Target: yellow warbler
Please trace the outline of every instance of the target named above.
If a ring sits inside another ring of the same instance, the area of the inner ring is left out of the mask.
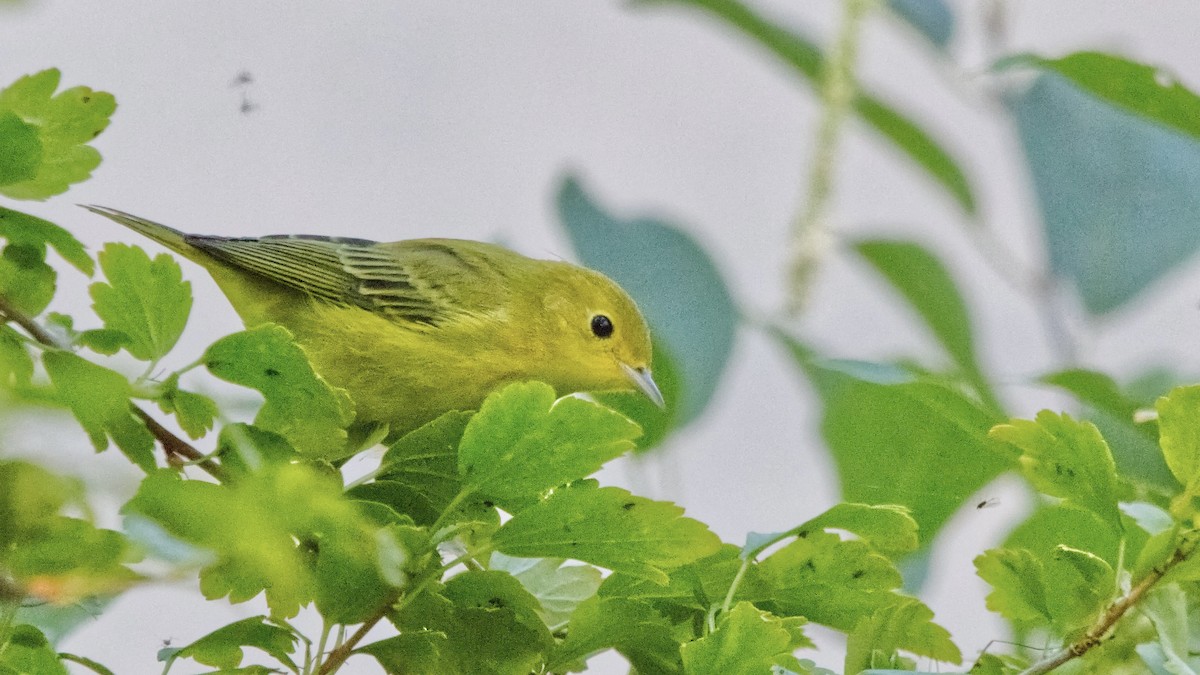
[[[294,235],[235,238],[187,234],[148,220],[105,207],[84,207],[126,226],[201,265],[209,272],[248,327],[271,321],[290,329],[316,369],[332,385],[344,388],[355,402],[358,423],[387,423],[393,436],[411,430],[452,409],[476,409],[488,393],[508,382],[526,380],[546,381],[562,394],[583,391],[639,389],[661,407],[664,401],[650,374],[651,344],[647,327],[633,300],[615,283],[600,273],[563,262],[531,259],[492,244],[452,239],[421,239],[384,243],[352,238]]]

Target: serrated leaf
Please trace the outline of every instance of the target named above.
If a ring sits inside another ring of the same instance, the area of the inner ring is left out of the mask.
[[[15,625],[6,634],[7,641],[0,653],[0,672],[16,675],[68,675],[67,669],[60,661],[57,654],[44,635],[35,627],[28,625]]]
[[[1158,399],[1155,406],[1158,414],[1159,439],[1163,455],[1170,470],[1189,495],[1200,495],[1200,431],[1196,427],[1196,421],[1200,413],[1200,386],[1177,387],[1165,396]]]
[[[154,437],[132,410],[130,399],[132,391],[129,382],[121,374],[90,362],[72,353],[57,351],[46,351],[41,358],[54,387],[57,399],[70,408],[89,436],[97,452],[107,449],[110,437],[128,458],[145,471],[153,471],[156,465],[153,453]]]
[[[929,134],[914,122],[881,100],[866,94],[859,94],[854,102],[856,110],[863,120],[904,153],[947,191],[968,214],[974,215],[976,211],[975,197],[964,173],[946,150]],[[810,83],[820,83],[826,68],[825,57],[812,41],[795,30],[772,21],[739,0],[643,0],[644,4],[682,4],[705,10],[754,39]]]
[[[0,207],[0,237],[7,239],[10,243],[38,248],[44,251],[48,245],[66,261],[80,271],[89,276],[94,273],[94,262],[87,253],[83,244],[68,231],[58,225],[34,216],[2,207]]]
[[[748,602],[739,602],[722,619],[713,632],[697,640],[683,644],[680,650],[686,675],[759,675],[770,672],[776,661],[792,652],[790,633],[783,627],[780,619],[758,609]]]
[[[354,418],[352,402],[344,390],[333,388],[314,372],[305,355],[288,331],[281,326],[268,324],[224,337],[211,345],[202,358],[209,371],[222,379],[258,390],[263,394],[265,401],[255,420],[255,426],[283,435],[302,455],[312,457],[338,457],[344,455],[347,439],[346,428]]]
[[[597,568],[585,565],[563,565],[564,560],[556,558],[516,558],[495,552],[490,559],[490,569],[505,571],[513,575],[529,593],[537,599],[540,605],[539,614],[546,625],[553,629],[566,623],[580,603],[596,594],[603,580],[602,574]]]
[[[1110,450],[1094,425],[1048,411],[1041,411],[1035,421],[1017,420],[994,428],[990,436],[1018,447],[1022,452],[1019,462],[1023,473],[1038,490],[1095,513],[1116,532],[1121,532],[1122,528],[1117,502],[1115,465]]]
[[[864,240],[855,244],[856,251],[891,283],[901,293],[941,344],[966,379],[985,402],[997,412],[1001,407],[978,362],[969,314],[966,304],[953,279],[943,264],[934,255],[917,243],[904,241]]]
[[[550,489],[590,475],[606,462],[633,448],[632,440],[640,434],[640,428],[623,416],[596,404],[574,397],[557,400],[553,388],[541,382],[512,384],[488,397],[464,430],[458,451],[458,463],[465,489],[487,497],[509,511]]]
[[[961,652],[951,639],[948,631],[933,622],[934,613],[921,602],[914,599],[906,599],[898,603],[887,606],[861,620],[848,637],[844,672],[854,673],[881,665],[878,661],[879,654],[888,659],[899,650],[903,650],[944,662],[958,664],[962,662]]]
[[[246,476],[259,472],[272,465],[281,465],[300,461],[302,459],[282,436],[250,425],[236,423],[223,426],[218,436],[216,454],[225,470],[235,477]]]
[[[577,176],[565,176],[556,194],[557,212],[583,264],[609,275],[636,300],[652,330],[656,351],[662,348],[674,367],[676,398],[666,398],[666,414],[645,417],[651,427],[686,425],[704,410],[716,390],[731,353],[738,324],[739,311],[713,257],[681,228],[658,219],[647,218],[623,219],[609,212],[585,190]],[[703,331],[694,330],[699,324],[705,326]]]
[[[473,414],[468,412],[451,411],[407,434],[391,445],[381,461],[379,474],[374,487],[370,484],[361,486],[362,493],[375,495],[359,498],[374,499],[391,505],[399,511],[413,517],[416,522],[430,526],[462,490],[462,483],[458,470],[458,447],[465,429]],[[389,496],[382,495],[386,490]]]
[[[556,490],[546,499],[517,513],[497,531],[493,538],[495,550],[517,557],[555,557],[576,559],[610,569],[667,583],[665,570],[681,566],[714,553],[720,546],[720,540],[702,523],[682,516],[683,509],[669,502],[659,502],[635,496],[623,489],[612,487],[569,486]]]
[[[511,612],[514,620],[528,630],[528,635],[535,639],[537,647],[541,650],[548,648],[553,642],[549,629],[541,618],[542,608],[540,602],[512,575],[505,571],[493,570],[469,570],[452,578],[445,583],[443,593],[460,611],[465,608],[481,610],[505,609]]]
[[[41,150],[41,160],[33,177],[0,186],[0,193],[15,199],[43,199],[66,191],[69,185],[86,179],[101,161],[100,154],[87,144],[106,128],[117,104],[111,94],[80,86],[56,93],[61,75],[57,69],[48,69],[19,79],[0,93],[0,110],[14,115],[37,129]]]
[[[0,187],[35,177],[42,162],[43,151],[37,128],[33,125],[26,122],[10,111],[0,110]]]
[[[95,313],[103,320],[106,329],[122,333],[127,337],[122,346],[133,356],[141,360],[154,362],[166,355],[176,344],[187,322],[192,303],[191,283],[182,279],[182,271],[174,258],[165,253],[157,255],[153,260],[139,247],[110,242],[97,256],[107,281],[92,284],[89,289]]]
[[[853,630],[860,620],[884,607],[903,601],[904,597],[893,592],[903,584],[900,573],[886,557],[871,550],[865,542],[857,540],[841,540],[837,535],[817,530],[803,533],[796,540],[771,554],[758,564],[758,573],[771,590],[766,608],[781,616],[803,616],[812,621],[846,632]]]
[[[581,603],[572,616],[567,638],[554,649],[547,660],[547,670],[560,671],[577,664],[589,654],[608,648],[616,648],[629,658],[638,672],[654,673],[661,672],[678,672],[683,669],[678,642],[671,634],[670,624],[647,603],[621,598],[606,598],[594,597]],[[670,667],[660,670],[652,665],[666,662]]]
[[[896,369],[847,368],[845,363],[826,361],[792,338],[777,332],[776,337],[788,348],[821,397],[824,407],[822,434],[836,461],[843,500],[856,503],[901,505],[907,507],[918,526],[919,543],[926,545],[934,538],[942,525],[977,491],[1015,463],[1008,448],[989,439],[988,430],[1003,420],[955,387],[909,375],[908,381],[895,382]]]
[[[798,528],[799,532],[820,529],[836,529],[851,532],[859,536],[878,552],[893,557],[914,551],[918,548],[918,536],[917,525],[905,507],[894,505],[873,505],[848,503],[844,502],[836,505]]]
[[[30,316],[35,316],[44,310],[53,298],[56,287],[56,271],[45,262],[45,248],[15,243],[10,243],[0,254],[0,295],[16,310]]]
[[[1047,601],[1042,562],[1029,549],[991,549],[976,557],[974,562],[978,575],[992,586],[993,590],[986,598],[987,607],[1012,621],[1029,623],[1037,625],[1049,625],[1054,621]]]
[[[182,648],[176,654],[176,658],[190,658],[200,663],[223,669],[232,669],[240,666],[245,655],[244,648],[249,647],[260,649],[294,671],[296,667],[290,656],[298,644],[298,637],[287,628],[270,622],[269,617],[255,616],[231,623],[218,629]]]
[[[1093,624],[1097,616],[1111,601],[1117,591],[1115,571],[1104,559],[1091,552],[1060,544],[1055,549],[1052,561],[1061,568],[1056,579],[1051,571],[1047,569],[1048,593],[1055,627],[1066,635]]]

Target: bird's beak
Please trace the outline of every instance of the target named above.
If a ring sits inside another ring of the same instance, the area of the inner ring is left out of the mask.
[[[661,409],[666,408],[664,399],[658,387],[651,376],[651,372],[649,368],[635,368],[621,362],[621,367],[626,374],[639,390],[643,393],[657,406]]]

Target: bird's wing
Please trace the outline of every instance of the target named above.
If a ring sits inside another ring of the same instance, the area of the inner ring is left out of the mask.
[[[335,303],[358,306],[399,322],[435,326],[467,316],[488,314],[503,302],[503,270],[480,255],[481,248],[491,245],[450,240],[415,240],[386,244],[361,239],[299,235],[284,235],[253,238],[233,238],[187,235],[187,243],[232,266],[249,271],[280,284]],[[510,257],[514,254],[492,246]]]

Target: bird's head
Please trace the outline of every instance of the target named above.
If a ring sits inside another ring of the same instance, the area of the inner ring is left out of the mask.
[[[557,373],[559,382],[551,383],[575,390],[639,390],[661,408],[666,404],[651,374],[652,347],[648,326],[631,297],[612,280],[597,272],[565,263],[550,263],[543,299],[543,310],[554,319],[549,322],[555,335],[548,336],[555,348],[551,358],[558,363],[545,364],[548,371]]]

